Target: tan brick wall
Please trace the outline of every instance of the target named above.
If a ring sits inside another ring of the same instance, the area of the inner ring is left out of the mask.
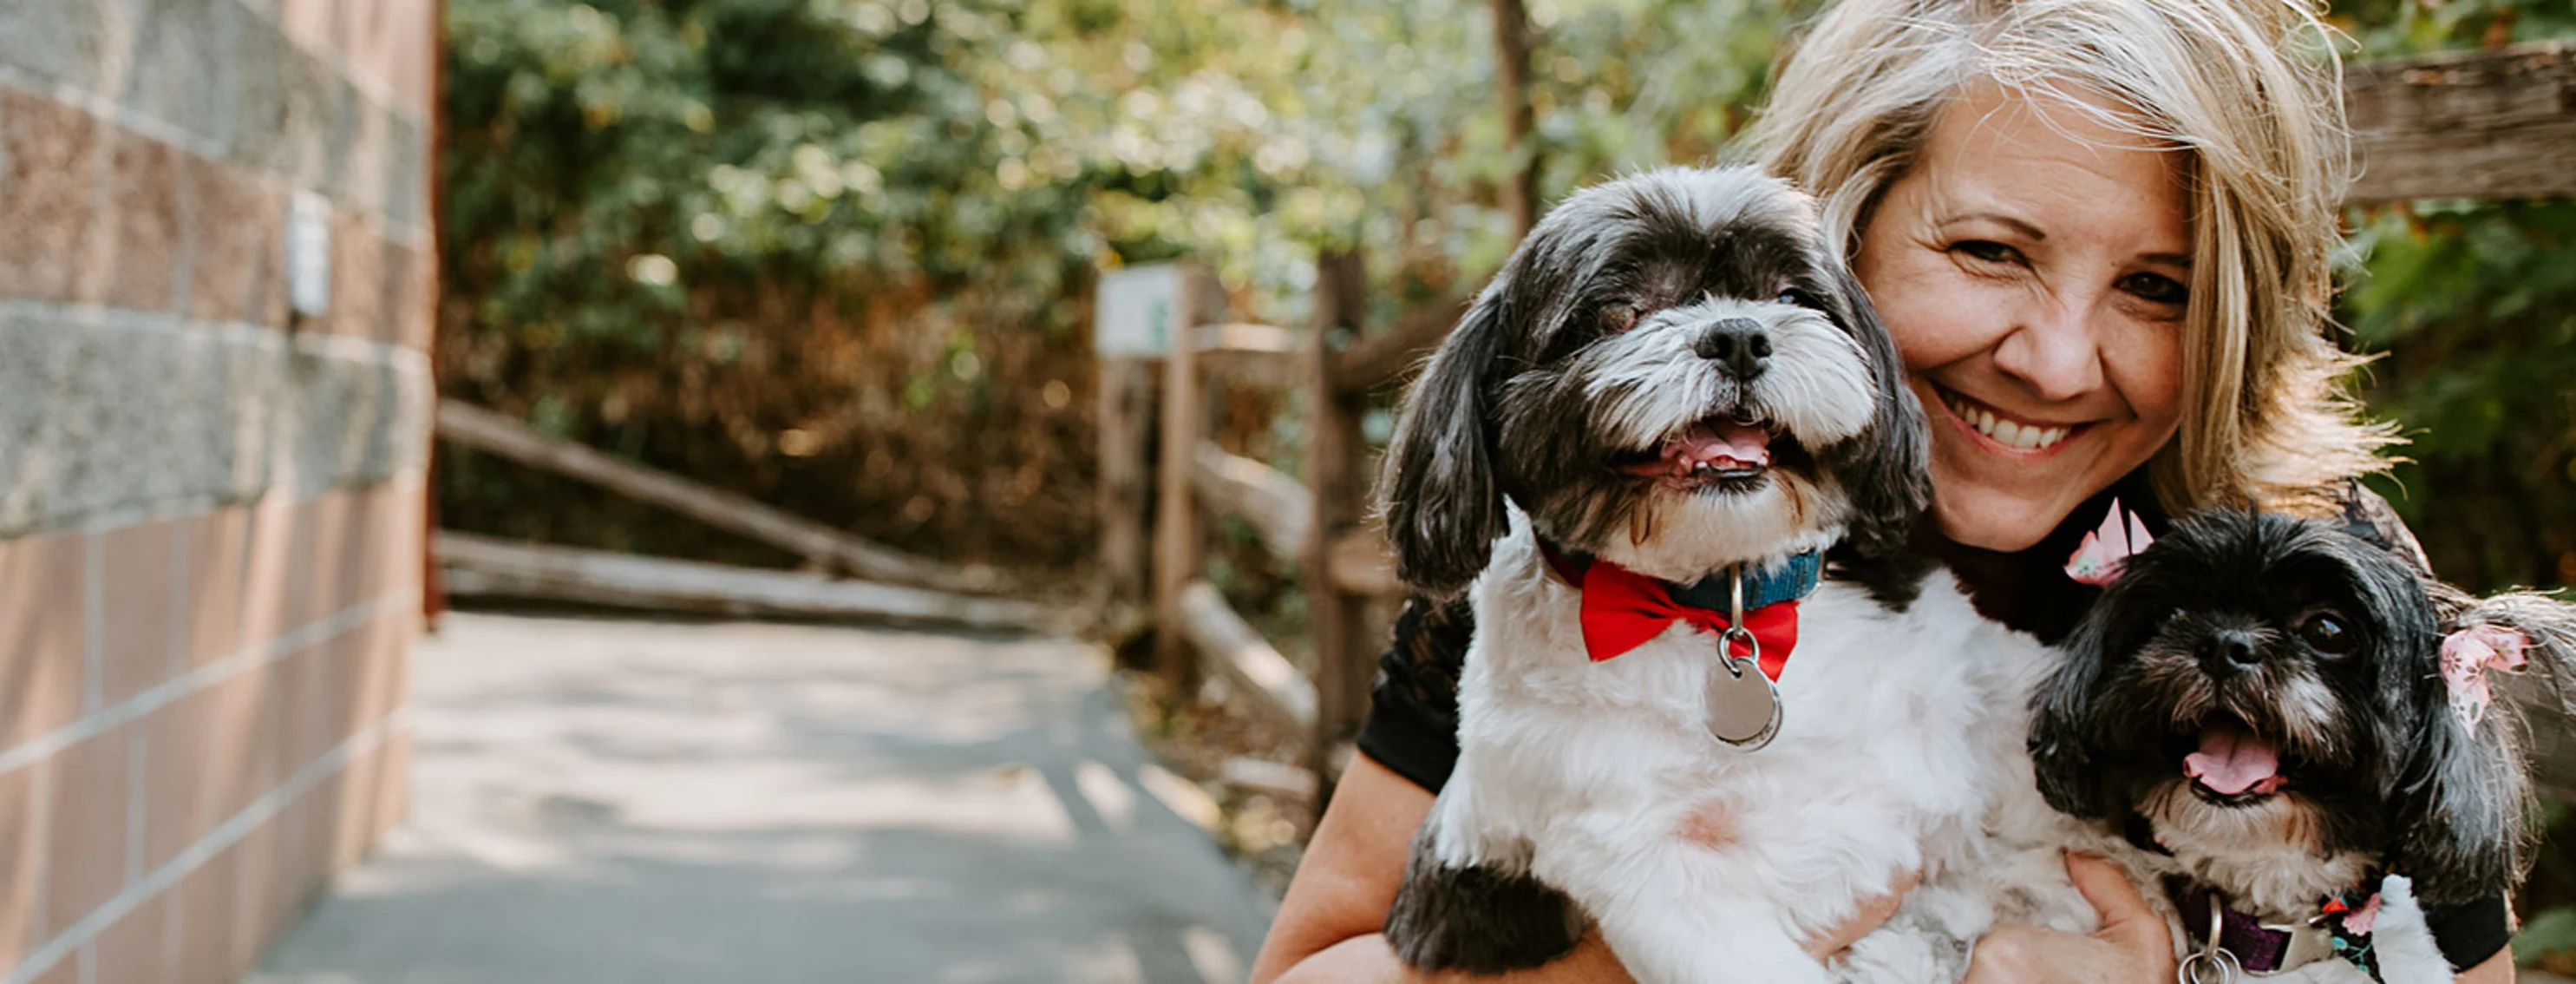
[[[0,5],[0,320],[0,984],[215,984],[239,979],[336,869],[357,860],[403,812],[409,745],[402,705],[419,608],[434,259],[427,215],[436,0],[16,0]],[[290,313],[286,223],[292,198],[313,191],[330,202],[330,306],[315,317]]]

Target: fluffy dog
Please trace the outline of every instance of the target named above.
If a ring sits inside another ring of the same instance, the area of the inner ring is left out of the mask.
[[[1973,837],[1992,786],[1985,743],[1996,735],[1991,668],[2039,660],[2037,644],[1976,617],[1951,578],[1903,555],[1902,542],[1928,496],[1922,410],[1902,383],[1896,349],[1799,192],[1748,169],[1662,169],[1577,192],[1542,220],[1435,355],[1406,400],[1379,486],[1402,577],[1433,596],[1472,586],[1478,629],[1461,678],[1460,762],[1419,833],[1385,932],[1412,966],[1490,972],[1542,961],[1572,947],[1587,915],[1640,981],[1822,982],[1832,975],[1799,946],[1935,855],[1956,856]],[[1830,548],[1834,575],[1817,584],[1818,555]]]
[[[2056,810],[2123,833],[2121,855],[2145,887],[2176,907],[2178,946],[2194,960],[2322,980],[2450,981],[2452,974],[2425,927],[2425,908],[2497,899],[2517,884],[2528,863],[2529,787],[2513,712],[2489,713],[2488,672],[2532,665],[2558,702],[2576,644],[2576,609],[2529,594],[2478,600],[2431,581],[2411,564],[2326,522],[2226,511],[2192,518],[2128,562],[2070,644],[2065,665],[2039,689],[2028,743],[2038,790]]]
[[[2226,981],[2247,974],[2302,981],[2436,984],[2454,977],[2436,942],[2427,911],[2500,899],[2527,865],[2529,796],[2515,713],[2490,710],[2489,671],[2528,664],[2560,705],[2576,644],[2576,608],[2528,594],[2478,600],[2435,582],[2408,561],[2327,522],[2248,512],[2214,512],[2187,519],[2124,564],[2057,660],[2016,663],[1994,700],[2007,705],[2031,695],[2026,742],[1988,752],[2004,769],[1984,836],[1944,859],[1884,929],[1855,945],[1847,969],[1864,978],[1938,962],[1953,980],[1951,959],[1998,920],[2089,933],[2097,917],[2064,876],[2062,851],[2085,850],[2120,861],[2168,921],[2187,981]]]

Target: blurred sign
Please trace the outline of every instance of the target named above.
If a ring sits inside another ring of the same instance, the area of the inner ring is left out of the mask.
[[[1167,352],[1178,327],[1174,322],[1179,312],[1186,279],[1179,264],[1152,264],[1127,267],[1105,273],[1097,291],[1094,326],[1095,353],[1103,357],[1128,358],[1159,358]]]
[[[310,317],[325,314],[330,302],[330,202],[318,193],[307,190],[296,192],[290,200],[287,236],[290,305],[296,313]]]

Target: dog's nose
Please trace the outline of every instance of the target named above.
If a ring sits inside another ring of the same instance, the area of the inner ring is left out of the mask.
[[[2222,630],[2212,635],[2205,644],[2203,658],[2205,670],[2213,675],[2225,675],[2255,668],[2261,663],[2256,640],[2251,633],[2238,630]]]
[[[1694,351],[1703,358],[1722,363],[1739,382],[1750,382],[1766,370],[1773,349],[1763,325],[1752,319],[1739,317],[1722,319],[1702,333],[1693,344]]]

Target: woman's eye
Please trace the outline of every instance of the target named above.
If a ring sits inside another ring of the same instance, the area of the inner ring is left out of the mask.
[[[2118,285],[2121,289],[2135,296],[2153,303],[2178,306],[2188,302],[2189,290],[2186,285],[2172,278],[2153,273],[2139,273],[2123,278]]]
[[[1971,240],[1954,244],[1950,249],[1982,262],[1998,264],[2018,264],[2022,262],[2022,254],[2013,247],[1993,241]]]
[[[2321,654],[2339,657],[2350,652],[2355,642],[2355,634],[2338,618],[2330,613],[2318,613],[2303,621],[2298,629],[2299,635],[2308,646]]]
[[[1638,310],[1632,305],[1622,303],[1607,305],[1602,309],[1601,316],[1606,326],[1613,332],[1624,332],[1634,327],[1638,319]]]

